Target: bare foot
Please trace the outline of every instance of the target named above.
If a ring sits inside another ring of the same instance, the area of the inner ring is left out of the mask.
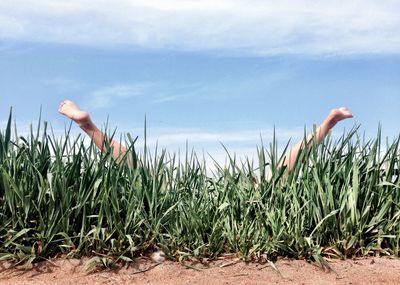
[[[349,109],[345,107],[340,107],[342,108],[333,109],[330,113],[328,117],[328,120],[331,126],[333,127],[337,123],[342,120],[350,118],[354,117],[353,116]]]
[[[86,125],[90,123],[90,117],[88,112],[82,111],[79,108],[75,103],[69,100],[64,100],[60,105],[58,111],[62,114],[76,122],[77,124],[81,126]]]

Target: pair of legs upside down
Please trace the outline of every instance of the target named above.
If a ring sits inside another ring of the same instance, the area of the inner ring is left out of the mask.
[[[289,173],[293,168],[297,157],[301,149],[307,144],[314,142],[318,144],[323,141],[333,127],[340,121],[353,117],[352,113],[347,108],[343,107],[341,108],[333,109],[319,127],[315,131],[314,133],[309,135],[306,140],[303,140],[297,143],[289,152],[286,158],[280,166],[287,167]],[[95,145],[96,145],[101,151],[104,145],[105,134],[100,131],[92,121],[88,112],[83,111],[73,102],[69,100],[65,100],[60,105],[58,111],[62,114],[71,119],[90,137]],[[111,140],[110,144],[113,158],[118,162],[125,154],[127,150],[121,143],[115,140]]]

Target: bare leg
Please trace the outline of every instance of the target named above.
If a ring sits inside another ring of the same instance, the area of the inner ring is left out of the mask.
[[[292,171],[298,155],[299,151],[304,148],[305,144],[310,145],[314,140],[316,144],[321,143],[330,131],[339,121],[353,117],[352,113],[346,108],[342,107],[343,108],[333,109],[327,117],[320,126],[316,129],[315,133],[311,134],[307,137],[306,141],[303,140],[299,142],[290,150],[288,155],[285,160],[281,164],[281,166],[287,166],[288,172]]]
[[[105,135],[100,131],[92,121],[88,112],[81,111],[77,105],[73,102],[69,100],[64,100],[60,105],[58,111],[62,114],[71,119],[78,124],[81,129],[91,138],[94,143],[99,149],[103,151]],[[126,152],[126,148],[118,142],[113,139],[110,143],[112,150],[112,155],[114,159],[118,162],[122,158]]]

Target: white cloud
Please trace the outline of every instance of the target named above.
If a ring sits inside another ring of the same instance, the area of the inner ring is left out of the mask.
[[[365,53],[398,53],[400,49],[400,2],[393,0],[382,1],[374,0],[338,0],[334,1],[290,0],[273,1],[269,0],[202,0],[115,0],[111,2],[104,0],[72,0],[68,1],[54,0],[1,0],[0,5],[0,39],[60,43],[67,43],[100,46],[135,46],[147,48],[163,48],[181,50],[218,50],[235,52],[239,51],[248,54],[338,54],[343,55]]]
[[[148,94],[148,90],[153,86],[149,83],[138,83],[136,84],[123,84],[108,86],[98,89],[94,91],[89,94],[90,98],[90,106],[93,108],[100,108],[109,107],[115,104],[116,100],[123,98],[128,98],[132,97],[141,96]]]
[[[203,89],[197,85],[193,84],[178,84],[170,82],[156,81],[141,81],[143,82],[124,83],[104,86],[89,93],[89,103],[91,108],[100,108],[109,107],[115,104],[121,99],[142,96],[150,97],[152,103],[162,103],[180,100],[181,99],[195,96],[199,94]],[[56,80],[54,83],[66,85],[65,84],[64,80]]]
[[[78,80],[68,78],[64,77],[55,77],[53,78],[45,79],[44,84],[50,87],[59,93],[65,93],[76,92],[81,90],[85,87],[84,83]]]
[[[164,96],[160,96],[153,101],[155,103],[163,103],[168,102],[175,101],[181,97],[182,96],[174,95],[168,95]]]

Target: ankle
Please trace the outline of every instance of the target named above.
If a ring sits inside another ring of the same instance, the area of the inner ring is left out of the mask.
[[[74,120],[80,127],[81,128],[85,130],[89,130],[93,129],[94,124],[93,123],[91,120],[89,115],[87,114],[86,116],[82,117],[79,118]]]
[[[329,115],[324,122],[324,124],[326,127],[326,128],[330,130],[331,129],[338,123],[338,119],[333,115]]]

